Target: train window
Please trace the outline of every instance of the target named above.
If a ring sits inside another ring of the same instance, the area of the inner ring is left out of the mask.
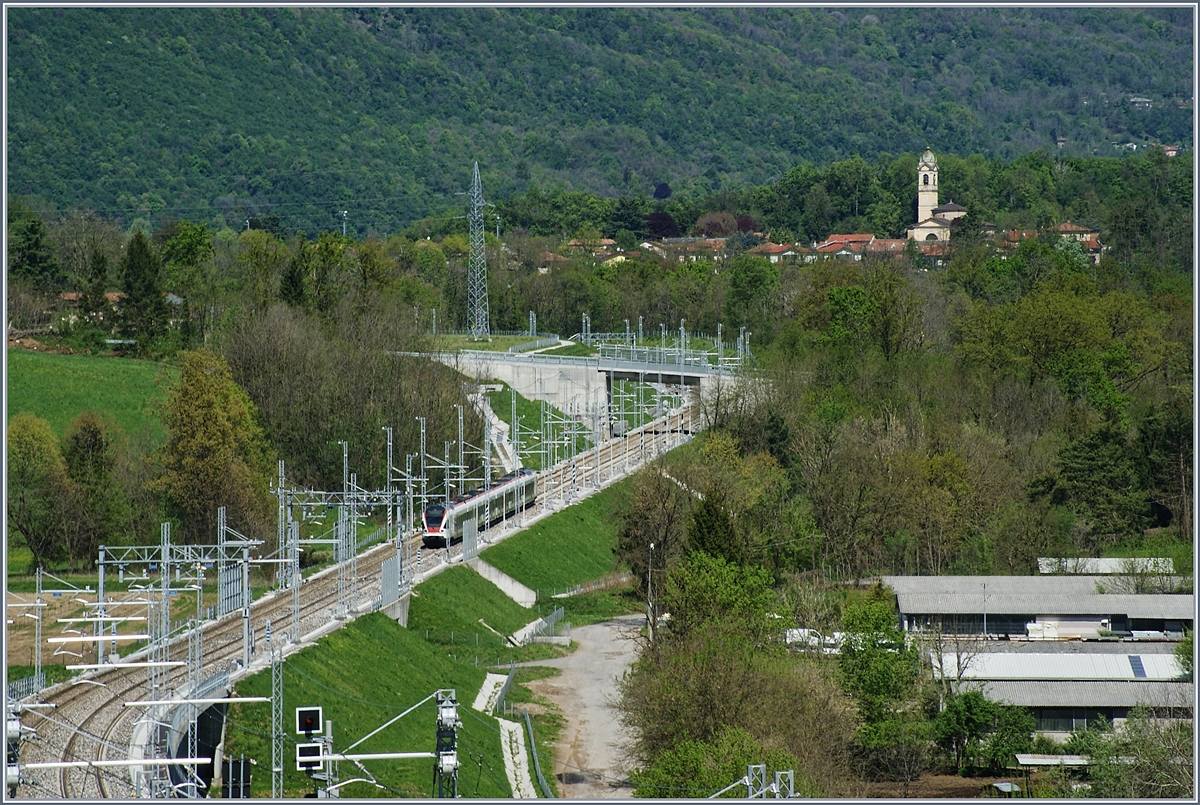
[[[445,509],[441,506],[430,506],[425,511],[425,516],[427,527],[440,527],[444,517]]]

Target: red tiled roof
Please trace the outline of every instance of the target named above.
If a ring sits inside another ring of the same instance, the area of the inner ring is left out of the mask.
[[[945,256],[949,251],[949,243],[944,241],[927,241],[918,244],[921,254],[928,256]]]
[[[874,239],[874,235],[870,233],[856,233],[852,234],[832,234],[826,239],[826,243],[839,242],[844,243],[869,242]]]
[[[819,245],[815,250],[818,254],[832,254],[841,252],[854,253],[860,252],[864,248],[865,244],[851,244],[836,242]]]
[[[793,248],[785,244],[765,243],[748,250],[754,253],[771,254],[781,254],[789,251]]]
[[[1014,244],[1020,241],[1030,239],[1037,238],[1039,234],[1037,230],[1009,230],[1004,233],[1004,240]]]
[[[1066,233],[1090,232],[1091,230],[1086,227],[1070,222],[1063,222],[1056,227],[1056,231]]]
[[[891,253],[903,251],[907,243],[907,239],[877,239],[867,245],[867,250],[873,252],[880,252]]]

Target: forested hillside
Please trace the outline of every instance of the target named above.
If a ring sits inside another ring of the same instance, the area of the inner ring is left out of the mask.
[[[247,217],[275,215],[286,230],[315,232],[342,224],[358,235],[395,232],[411,221],[460,206],[453,194],[467,188],[472,160],[479,160],[488,198],[501,199],[537,186],[648,198],[654,190],[701,193],[776,181],[794,166],[933,149],[1009,160],[1040,147],[1067,156],[1114,154],[1113,142],[1191,144],[1192,18],[1186,9],[484,9],[352,9],[20,8],[8,14],[8,190],[15,196],[40,196],[59,208],[90,207],[122,222],[183,218],[241,230]]]

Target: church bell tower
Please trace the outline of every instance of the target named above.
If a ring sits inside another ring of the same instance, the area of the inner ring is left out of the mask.
[[[931,150],[927,148],[918,163],[918,207],[917,222],[921,223],[932,217],[934,209],[938,207],[938,169],[936,159]]]

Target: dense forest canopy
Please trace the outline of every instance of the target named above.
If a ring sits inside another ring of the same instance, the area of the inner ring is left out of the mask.
[[[1115,154],[1114,143],[1192,145],[1192,20],[1186,9],[362,9],[21,8],[8,13],[8,188],[14,195],[36,195],[61,208],[88,206],[122,222],[183,218],[241,230],[247,219],[274,214],[289,231],[333,229],[347,209],[349,230],[358,235],[393,232],[432,213],[458,214],[454,194],[467,188],[470,163],[478,158],[489,198],[505,198],[537,186],[647,199],[657,187],[699,194],[772,183],[801,163],[823,166],[858,155],[873,162],[887,154],[915,154],[926,148],[1008,161],[1040,147],[1066,157]]]

